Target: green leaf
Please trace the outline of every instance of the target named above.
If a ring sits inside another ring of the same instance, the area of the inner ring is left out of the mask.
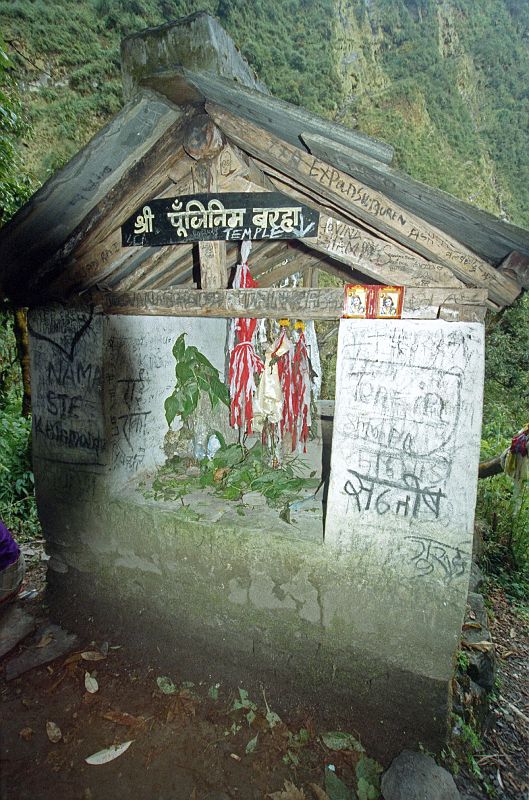
[[[325,772],[325,790],[330,800],[356,800],[356,796],[354,790],[350,789],[339,779],[334,771],[330,767],[326,767]]]
[[[360,800],[377,800],[380,794],[380,776],[384,769],[377,761],[366,756],[362,755],[356,766],[356,773],[358,781],[358,791]]]
[[[367,781],[365,778],[360,778],[358,781],[357,788],[358,800],[378,800],[380,797],[380,793],[378,789]]]
[[[174,694],[177,690],[177,686],[166,676],[159,676],[156,680],[158,687],[163,694],[169,695]]]
[[[210,686],[208,691],[208,695],[211,699],[215,701],[218,700],[219,694],[219,689],[218,685],[214,685]]]
[[[246,715],[246,719],[247,719],[249,725],[251,725],[255,719],[256,715],[254,711],[251,708]]]
[[[195,375],[191,366],[183,361],[176,364],[175,371],[176,376],[180,382],[185,383],[186,381],[195,380]]]
[[[274,728],[276,724],[281,723],[282,721],[278,714],[273,711],[269,709],[268,710],[266,715],[266,719],[268,723],[270,728]]]
[[[246,754],[248,754],[254,752],[257,746],[258,734],[255,737],[250,740],[246,746],[245,750]]]
[[[184,357],[186,349],[185,340],[185,333],[182,333],[177,339],[173,347],[172,352],[175,359],[178,362],[182,361]]]
[[[166,399],[164,405],[165,410],[165,414],[168,425],[171,425],[175,418],[180,412],[181,408],[180,403],[178,399],[174,393]]]
[[[331,750],[342,750],[346,749],[351,750],[355,750],[358,752],[365,752],[365,750],[361,744],[352,734],[338,731],[332,731],[321,734],[321,738],[324,744]]]

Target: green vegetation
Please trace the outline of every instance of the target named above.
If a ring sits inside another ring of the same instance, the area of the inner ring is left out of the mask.
[[[185,346],[185,332],[178,337],[172,351],[176,361],[175,370],[175,389],[165,402],[165,413],[168,424],[172,423],[177,415],[185,423],[196,410],[202,392],[208,395],[213,410],[220,402],[229,407],[229,394],[226,385],[221,381],[219,372],[211,363],[195,346]]]
[[[1,312],[0,317],[0,502],[0,517],[15,534],[20,541],[29,538],[40,531],[33,492],[33,476],[30,465],[29,444],[31,421],[21,416],[22,399],[20,373],[17,361],[15,338],[13,333],[11,316]]]
[[[265,497],[269,505],[278,509],[283,513],[292,501],[299,498],[299,493],[304,489],[317,490],[319,479],[302,477],[299,462],[295,459],[277,468],[269,466],[269,455],[261,443],[256,443],[249,449],[239,444],[226,445],[217,431],[216,436],[221,440],[221,447],[211,459],[205,458],[199,462],[200,474],[190,474],[186,469],[189,465],[189,459],[178,457],[173,458],[159,470],[146,496],[159,500],[179,500],[184,504],[185,496],[198,489],[207,488],[217,496],[230,501],[243,501],[244,495],[251,492],[259,492]]]
[[[483,426],[482,431],[482,459],[489,459],[504,451],[510,444],[512,436],[529,422],[529,297],[525,295],[500,315],[490,316],[487,322],[487,338]],[[511,596],[520,603],[529,599],[529,492],[526,487],[518,498],[513,491],[513,482],[503,474],[480,481],[478,488],[477,516],[486,522],[484,561],[487,571],[496,574]]]

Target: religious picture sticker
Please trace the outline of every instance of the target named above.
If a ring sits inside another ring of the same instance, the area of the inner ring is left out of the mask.
[[[387,318],[400,319],[402,310],[403,291],[403,287],[378,287],[377,298],[376,318]]]
[[[402,311],[404,288],[393,286],[363,285],[345,285],[345,291],[343,317],[361,319],[400,319]]]
[[[344,311],[343,316],[347,318],[358,318],[363,319],[367,318],[368,298],[368,287],[361,285],[346,285],[345,290]]]

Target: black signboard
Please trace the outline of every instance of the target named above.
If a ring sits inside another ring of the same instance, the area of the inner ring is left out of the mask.
[[[318,212],[279,193],[234,193],[189,195],[172,198],[150,200],[122,225],[122,246],[158,246],[210,240],[226,240],[298,239],[317,236],[319,217]]]

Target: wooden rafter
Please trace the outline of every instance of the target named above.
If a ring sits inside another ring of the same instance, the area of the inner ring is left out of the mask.
[[[493,300],[502,304],[511,303],[520,292],[519,286],[511,279],[503,275],[464,246],[434,227],[399,206],[381,193],[371,189],[344,173],[280,139],[266,131],[212,103],[207,103],[205,108],[225,134],[244,150],[305,185],[319,196],[327,198],[354,213],[388,235],[429,259],[447,267],[459,278],[467,284],[487,288]]]

